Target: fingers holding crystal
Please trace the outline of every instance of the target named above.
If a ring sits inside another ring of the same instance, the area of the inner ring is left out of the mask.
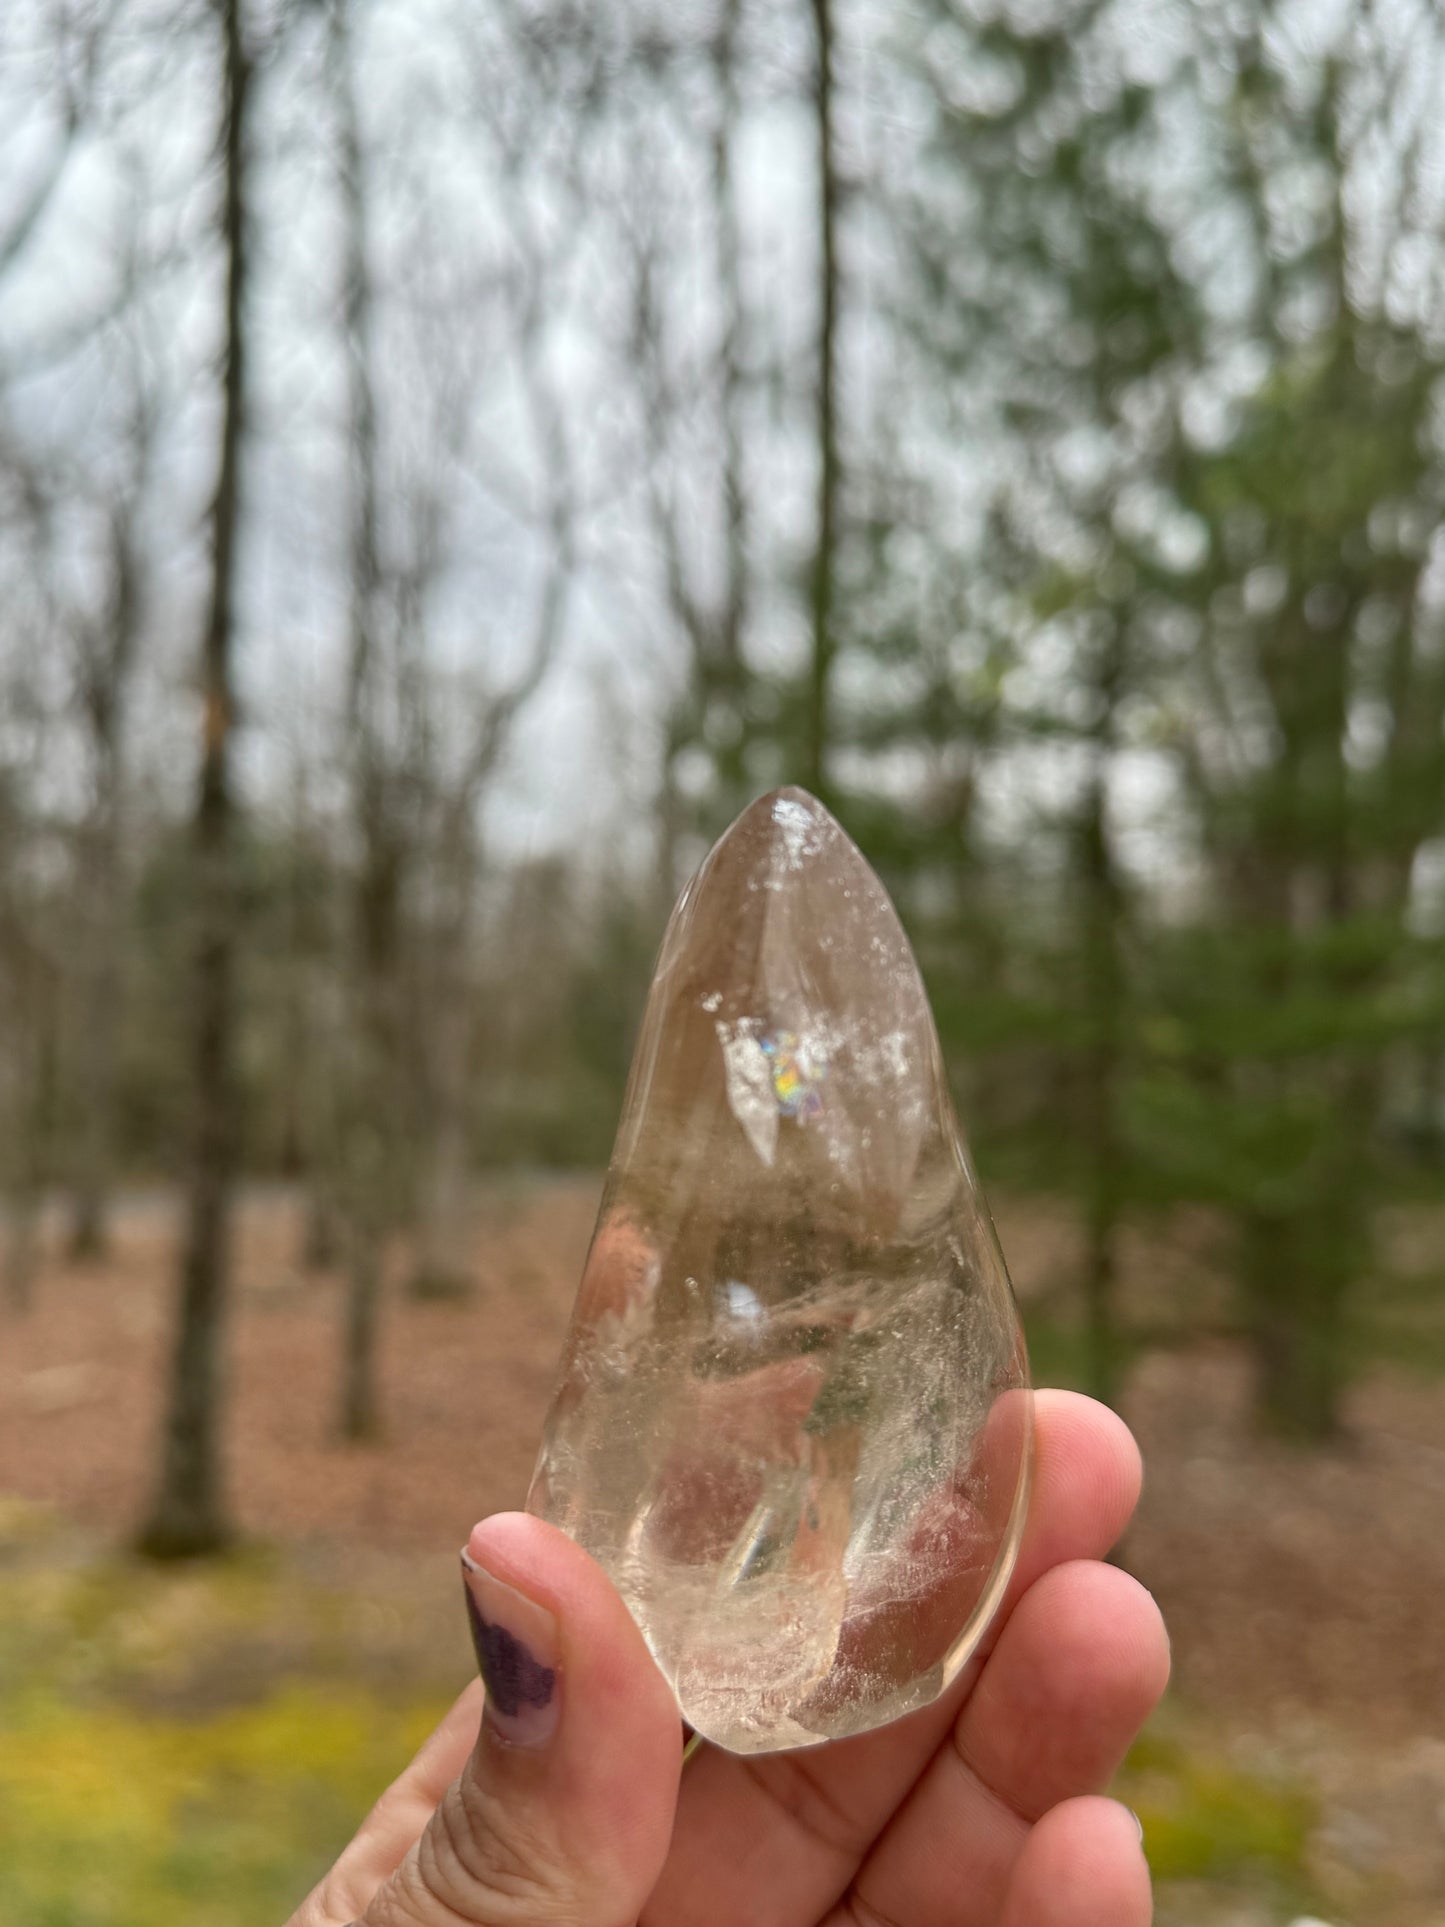
[[[752,1927],[812,1927],[846,1889],[866,1847],[878,1836],[949,1732],[980,1668],[977,1656],[945,1697],[905,1720],[801,1756],[766,1756],[744,1762],[707,1748],[684,1774],[672,1848],[659,1886],[644,1913],[644,1927],[709,1927],[718,1919],[747,1919]],[[1119,1538],[1133,1509],[1139,1486],[1139,1455],[1127,1428],[1107,1409],[1077,1394],[1045,1390],[1036,1396],[1036,1462],[1028,1524],[1012,1582],[990,1638],[997,1638],[1014,1603],[1045,1570],[1064,1561],[1099,1558]]]
[[[982,1650],[998,1637],[1009,1610],[1043,1572],[1069,1559],[1103,1559],[1123,1536],[1138,1503],[1143,1477],[1139,1447],[1124,1421],[1108,1407],[1079,1393],[1044,1389],[1034,1396],[1036,1440],[1028,1523],[1002,1607]]]
[[[1057,1804],[1104,1787],[1163,1690],[1168,1675],[1168,1644],[1158,1612],[1150,1595],[1127,1574],[1096,1562],[1073,1562],[1048,1571],[1020,1599],[945,1743],[861,1868],[855,1885],[863,1908],[911,1927],[995,1927],[1034,1825]]]
[[[963,1762],[995,1796],[1028,1819],[1037,1819],[1060,1800],[1106,1787],[1142,1724],[1166,1690],[1170,1664],[1169,1642],[1153,1597],[1127,1573],[1097,1562],[1077,1561],[1053,1568],[1033,1585],[1015,1609],[954,1728],[953,1742]]]

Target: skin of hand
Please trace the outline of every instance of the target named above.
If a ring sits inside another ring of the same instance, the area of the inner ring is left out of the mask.
[[[1148,1927],[1151,1887],[1134,1816],[1101,1793],[1168,1681],[1168,1642],[1154,1599],[1124,1571],[1101,1562],[1132,1516],[1140,1485],[1139,1454],[1124,1424],[1105,1408],[1071,1393],[1038,1394],[1036,1475],[1027,1530],[1007,1597],[980,1650],[939,1702],[878,1731],[800,1752],[738,1758],[705,1746],[684,1772],[677,1708],[623,1603],[598,1565],[555,1528],[525,1514],[499,1514],[475,1528],[464,1556],[464,1584],[488,1692],[470,1685],[288,1927],[799,1927]]]

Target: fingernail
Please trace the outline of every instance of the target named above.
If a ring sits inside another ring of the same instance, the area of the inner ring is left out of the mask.
[[[463,1550],[461,1557],[469,1619],[479,1670],[486,1689],[485,1717],[499,1737],[516,1746],[539,1747],[550,1741],[560,1717],[560,1649],[556,1618],[544,1608],[496,1578]]]
[[[1143,1823],[1138,1813],[1130,1809],[1130,1813],[1137,1830],[1141,1849],[1143,1848],[1145,1835]]]

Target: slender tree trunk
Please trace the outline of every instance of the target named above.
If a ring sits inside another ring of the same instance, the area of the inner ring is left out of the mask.
[[[135,423],[136,466],[129,494],[123,490],[112,511],[109,605],[101,628],[81,644],[81,693],[94,778],[92,805],[81,848],[84,916],[77,1073],[79,1108],[72,1135],[73,1148],[70,1249],[76,1259],[96,1259],[104,1254],[115,1123],[117,1007],[121,990],[122,822],[127,697],[136,652],[138,601],[134,530],[135,502],[149,457],[151,425],[142,410]]]
[[[351,440],[349,717],[356,821],[361,857],[352,905],[356,1002],[352,1114],[342,1121],[347,1263],[347,1291],[339,1431],[352,1442],[373,1439],[381,1432],[376,1367],[385,1244],[395,1216],[395,1054],[401,870],[396,787],[388,770],[378,714],[377,622],[381,580],[377,485],[377,434],[366,181],[352,63],[349,0],[338,0],[332,16],[332,87],[337,119],[345,256],[345,313]]]
[[[1359,1226],[1337,1225],[1347,1243],[1332,1250],[1329,1238],[1308,1232],[1298,1213],[1288,1217],[1255,1210],[1244,1221],[1243,1263],[1253,1322],[1257,1414],[1265,1431],[1311,1444],[1326,1441],[1340,1432],[1340,1399],[1345,1383],[1345,1309],[1353,1272]]]
[[[1251,1069],[1270,1113],[1284,1120],[1313,1120],[1268,1194],[1261,1185],[1240,1218],[1242,1270],[1252,1320],[1258,1421],[1265,1430],[1313,1442],[1338,1434],[1347,1369],[1346,1321],[1350,1297],[1365,1268],[1370,1232],[1369,1157],[1379,1098],[1375,1069],[1344,1036],[1334,1050],[1256,1060]],[[1359,940],[1349,777],[1345,754],[1349,704],[1350,626],[1343,621],[1326,635],[1312,629],[1299,610],[1287,610],[1270,628],[1258,658],[1281,744],[1272,782],[1259,798],[1251,825],[1245,921],[1263,943],[1252,988],[1261,1017],[1303,995],[1324,996],[1340,1011],[1371,999],[1379,988],[1375,961]]]
[[[1119,1381],[1119,1337],[1115,1301],[1123,1155],[1118,1131],[1117,1086],[1121,1065],[1121,985],[1118,965],[1116,892],[1102,822],[1102,799],[1092,801],[1086,835],[1087,888],[1090,894],[1085,966],[1090,1037],[1086,1060],[1083,1127],[1086,1159],[1084,1287],[1089,1391],[1104,1403],[1117,1405]]]
[[[343,1250],[341,1215],[331,1174],[318,1171],[313,1167],[307,1186],[301,1242],[300,1262],[305,1269],[315,1271],[329,1270],[340,1261]]]
[[[57,983],[51,966],[37,946],[27,945],[21,963],[24,1034],[19,1041],[12,1149],[6,1189],[6,1238],[3,1269],[4,1302],[19,1316],[32,1310],[41,1256],[40,1222],[46,1187],[51,1175],[51,1151],[54,1137],[57,1045]]]
[[[344,988],[345,962],[335,951],[322,964],[302,963],[299,1002],[308,1037],[306,1056],[310,1072],[298,1092],[304,1193],[299,1260],[305,1270],[330,1270],[342,1264],[345,1252],[345,1182],[346,1112],[340,1083],[346,1060],[344,1015],[338,1011],[336,994]],[[341,982],[322,981],[329,974]]]
[[[468,1151],[470,1070],[472,1061],[474,1004],[467,969],[473,928],[477,862],[469,811],[464,805],[456,813],[440,854],[449,906],[433,934],[434,966],[425,994],[433,1010],[421,1013],[426,1067],[425,1096],[429,1111],[416,1197],[415,1250],[409,1291],[419,1297],[458,1297],[470,1291],[473,1280],[472,1222]]]
[[[1377,1185],[1371,1170],[1372,1142],[1380,1107],[1382,1068],[1378,1058],[1365,1057],[1341,1066],[1307,1064],[1294,1074],[1306,1077],[1311,1101],[1328,1120],[1328,1140],[1318,1148],[1317,1166],[1301,1196],[1276,1212],[1256,1208],[1243,1223],[1243,1266],[1253,1319],[1257,1416],[1265,1431],[1313,1444],[1336,1438],[1344,1431],[1343,1398],[1351,1371],[1350,1300],[1368,1271],[1373,1237],[1372,1209]],[[1379,987],[1362,981],[1340,986],[1338,994],[1371,997]]]
[[[444,1072],[443,1082],[435,1088],[439,1101],[426,1168],[420,1178],[415,1258],[409,1288],[411,1295],[423,1298],[454,1298],[467,1295],[473,1287],[472,1201],[467,1152],[465,1089],[446,1088],[450,1080]]]
[[[838,237],[839,185],[834,116],[834,0],[813,0],[816,49],[814,106],[817,144],[819,259],[816,417],[817,473],[816,544],[811,575],[811,654],[808,690],[807,784],[824,800],[829,793],[828,756],[831,739],[830,687],[835,648],[833,628],[834,582],[841,477],[836,399],[839,286]]]
[[[343,1172],[340,1155],[344,1138],[338,1072],[345,1055],[342,1047],[345,970],[333,918],[335,908],[329,876],[313,848],[303,763],[298,765],[293,817],[302,862],[294,867],[289,919],[293,965],[288,1029],[291,1035],[290,1096],[292,1119],[287,1131],[296,1140],[296,1172],[303,1189],[299,1262],[307,1271],[329,1270],[342,1264],[344,1249]],[[319,912],[316,884],[322,876]]]
[[[722,324],[718,361],[725,579],[716,637],[715,689],[707,693],[723,702],[730,735],[718,746],[717,765],[724,818],[730,821],[750,800],[749,752],[753,722],[745,647],[751,608],[749,501],[745,463],[745,327],[741,236],[733,148],[740,112],[737,54],[742,0],[725,0],[713,52],[718,114],[712,144],[716,276]]]
[[[1119,1125],[1119,1082],[1123,1066],[1122,1037],[1124,987],[1120,935],[1122,899],[1111,848],[1107,815],[1108,764],[1112,752],[1114,711],[1124,676],[1118,632],[1110,642],[1098,686],[1099,721],[1093,745],[1094,767],[1085,799],[1081,841],[1081,886],[1083,894],[1082,973],[1088,1042],[1085,1051],[1082,1130],[1085,1160],[1085,1247],[1083,1277],[1089,1390],[1104,1403],[1117,1405],[1119,1386],[1119,1337],[1116,1313],[1117,1239],[1123,1191],[1124,1154]]]
[[[136,373],[137,395],[130,422],[128,472],[116,482],[109,510],[109,558],[106,607],[97,623],[81,625],[72,640],[77,674],[77,701],[85,728],[92,794],[79,845],[80,923],[77,946],[78,1042],[72,1074],[77,1109],[69,1131],[70,1251],[77,1260],[102,1258],[107,1244],[107,1212],[115,1151],[119,1009],[123,990],[124,824],[129,697],[139,644],[141,565],[137,533],[156,434],[154,406],[143,378]]]
[[[225,1312],[229,1281],[235,1116],[232,1046],[236,925],[232,772],[235,555],[240,516],[240,460],[246,400],[245,309],[247,286],[247,112],[252,81],[242,35],[241,0],[221,0],[224,43],[223,232],[227,263],[224,394],[219,469],[211,517],[211,588],[200,662],[203,699],[203,753],[193,832],[196,900],[193,972],[192,1137],[178,1319],[159,1481],[139,1545],[152,1556],[184,1556],[216,1551],[230,1539],[221,1460]]]
[[[674,613],[692,654],[690,684],[668,721],[658,811],[661,894],[669,910],[677,890],[676,861],[685,821],[697,813],[683,805],[677,773],[683,753],[708,743],[714,779],[703,826],[716,832],[751,798],[750,750],[755,728],[746,645],[752,604],[749,496],[746,471],[747,313],[743,287],[742,238],[733,148],[740,112],[738,61],[742,0],[722,0],[711,48],[714,93],[711,159],[713,268],[720,334],[711,374],[715,384],[723,575],[718,598],[694,592],[680,535],[684,519],[663,488],[653,495]],[[650,452],[660,478],[668,457],[662,417],[672,398],[666,382],[660,382],[648,416],[655,443]],[[644,329],[643,344],[660,355],[658,346]]]
[[[396,975],[399,962],[399,863],[388,833],[383,802],[377,800],[357,895],[359,1012],[355,1049],[354,1115],[346,1122],[343,1179],[346,1216],[347,1298],[339,1429],[343,1438],[358,1442],[378,1438],[381,1426],[377,1363],[385,1249],[397,1215]]]
[[[120,991],[119,870],[120,864],[118,747],[114,742],[96,745],[103,772],[85,863],[86,947],[80,991],[77,1112],[73,1127],[69,1246],[73,1258],[89,1261],[104,1257],[108,1241],[107,1213],[111,1178],[115,1098],[116,1018]]]
[[[25,1317],[34,1307],[36,1278],[39,1266],[39,1195],[24,1173],[17,1173],[10,1187],[6,1205],[6,1237],[4,1253],[4,1301],[15,1316]]]
[[[350,1218],[342,1393],[339,1428],[342,1437],[355,1443],[377,1439],[381,1428],[376,1366],[377,1343],[381,1301],[384,1226],[378,1210],[354,1210]]]

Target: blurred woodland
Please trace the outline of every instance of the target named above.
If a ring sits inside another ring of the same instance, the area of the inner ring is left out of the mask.
[[[334,1429],[350,1439],[398,1436],[377,1389],[387,1296],[449,1303],[473,1287],[477,1179],[503,1167],[596,1169],[606,1160],[654,950],[674,894],[710,839],[754,793],[796,780],[828,802],[884,875],[917,944],[975,1154],[1004,1196],[1069,1198],[1078,1234],[1047,1298],[1077,1339],[1078,1377],[1115,1401],[1142,1358],[1224,1336],[1247,1356],[1254,1424],[1310,1442],[1340,1433],[1348,1388],[1375,1356],[1367,1331],[1386,1212],[1445,1201],[1445,26],[1428,0],[785,0],[7,0],[0,25],[0,1343],[35,1313],[46,1245],[102,1267],[120,1204],[160,1184],[184,1199],[164,1408],[138,1541],[154,1554],[215,1550],[232,1536],[223,1449],[236,1202],[276,1179],[302,1199],[294,1263],[337,1268]],[[1120,1296],[1126,1239],[1188,1212],[1212,1226],[1225,1289]],[[1436,1217],[1412,1306],[1445,1307],[1445,1231]]]

